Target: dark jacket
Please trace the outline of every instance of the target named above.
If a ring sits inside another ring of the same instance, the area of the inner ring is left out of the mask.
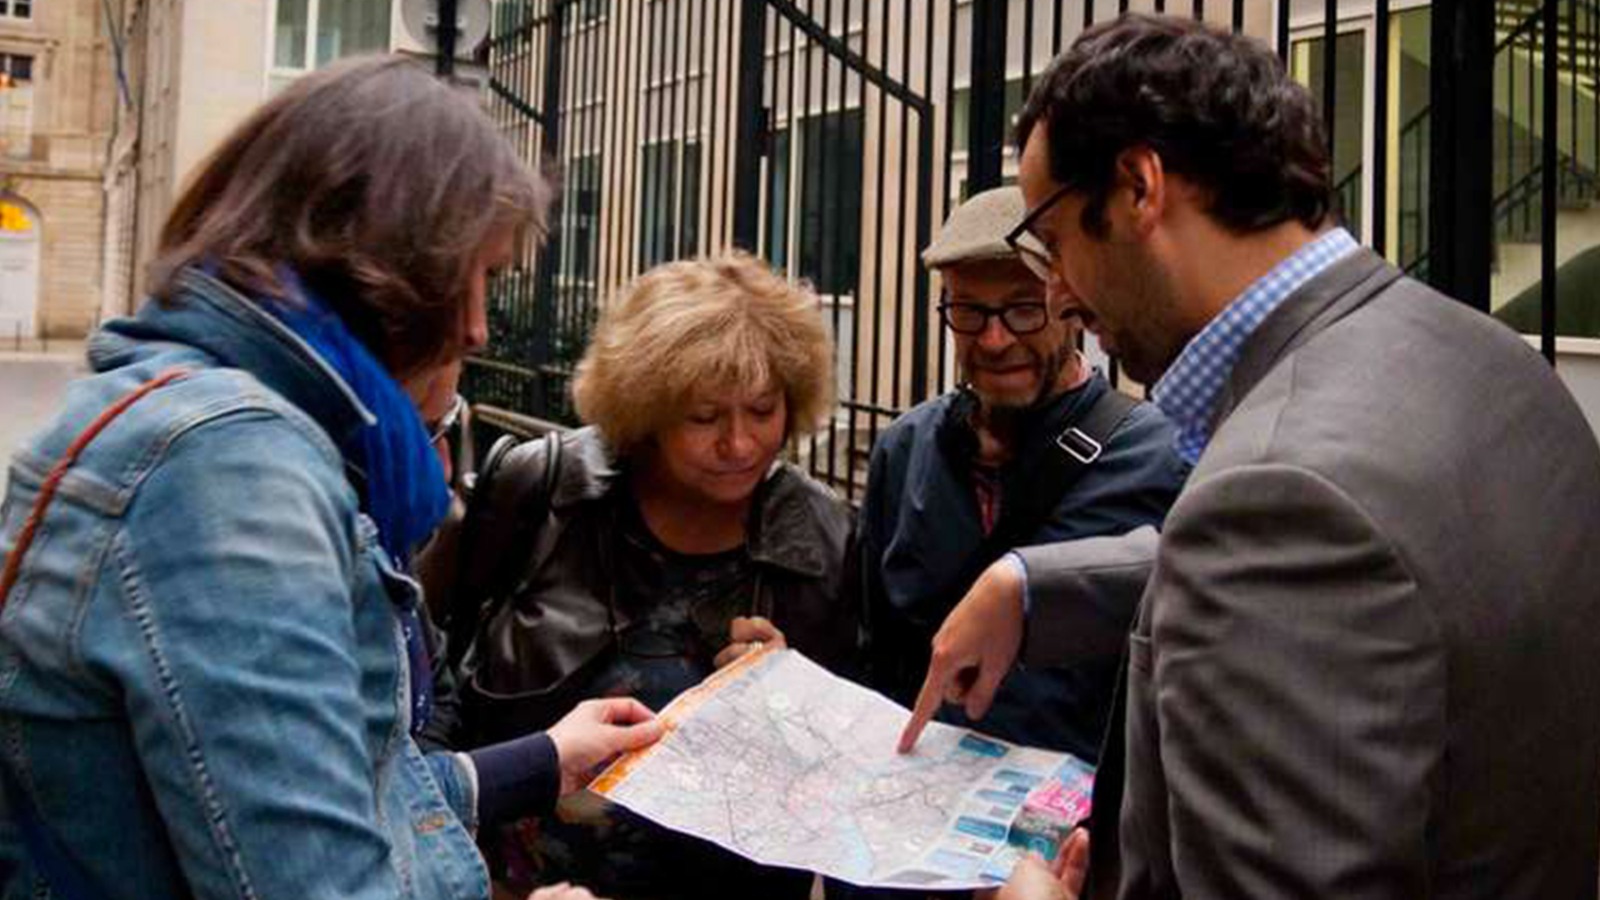
[[[620,528],[618,504],[621,470],[597,431],[588,427],[563,435],[559,474],[547,516],[528,555],[527,569],[510,603],[490,616],[463,669],[474,691],[489,696],[520,695],[525,713],[534,720],[495,723],[495,738],[502,727],[511,732],[550,724],[535,720],[561,714],[576,699],[563,694],[563,683],[613,645],[615,635],[629,626],[627,609],[612,601],[615,540]],[[850,674],[858,653],[859,620],[846,572],[853,527],[849,509],[827,489],[791,464],[781,462],[757,489],[746,547],[756,568],[756,589],[744,614],[765,616],[784,632],[789,645],[837,673]]]
[[[885,431],[874,450],[860,526],[861,581],[868,624],[868,666],[875,685],[903,703],[911,703],[925,673],[931,636],[985,567],[1014,547],[997,547],[985,538],[972,482],[972,465],[978,442],[971,423],[976,401],[969,393],[952,392],[913,408]],[[1124,532],[1143,525],[1159,525],[1188,472],[1173,448],[1173,428],[1155,407],[1142,403],[1128,415],[1105,443],[1104,452],[1060,498],[1052,511],[1016,545],[1027,546]],[[1092,761],[1096,757],[1115,679],[1115,655],[1047,672],[1018,672],[1008,678],[981,729],[1004,738],[1068,750]],[[1001,519],[1026,505],[1022,497],[1036,487],[1035,475],[1058,450],[1054,439],[1111,388],[1098,372],[1087,382],[1023,416],[1018,425],[1017,451],[1002,471]]]

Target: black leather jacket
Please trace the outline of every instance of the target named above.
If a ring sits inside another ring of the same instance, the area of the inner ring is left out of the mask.
[[[516,721],[496,722],[493,731],[545,727],[574,701],[560,690],[569,677],[597,658],[630,623],[620,605],[612,602],[612,557],[619,528],[616,491],[623,474],[596,430],[585,428],[564,435],[557,479],[546,519],[529,554],[527,567],[511,602],[491,616],[464,665],[470,691],[517,708]],[[791,464],[780,462],[757,489],[746,547],[756,568],[756,589],[744,614],[765,616],[783,631],[789,645],[841,675],[855,673],[860,631],[853,576],[845,571],[853,557],[853,514],[832,492]]]

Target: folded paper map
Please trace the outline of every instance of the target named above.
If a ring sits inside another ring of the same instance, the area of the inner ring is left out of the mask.
[[[949,890],[991,887],[1005,880],[1019,856],[1030,850],[1052,856],[1062,837],[1087,814],[1093,775],[1090,766],[1069,755],[1013,745],[964,729],[932,723],[912,754],[900,755],[894,748],[910,712],[877,693],[835,676],[794,650],[772,648],[746,656],[674,700],[662,713],[669,730],[659,743],[618,760],[589,786],[596,793],[666,827],[703,838],[760,863],[818,872],[859,885]]]

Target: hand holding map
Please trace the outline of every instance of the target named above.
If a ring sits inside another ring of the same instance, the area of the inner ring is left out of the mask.
[[[668,730],[660,742],[619,760],[590,786],[598,794],[666,827],[707,839],[760,863],[814,871],[860,885],[952,890],[992,887],[1003,882],[1022,854],[1030,850],[1052,857],[1072,826],[1087,815],[1093,769],[1070,755],[1017,746],[939,723],[930,724],[913,753],[897,753],[897,740],[911,713],[883,696],[835,676],[791,649],[770,648],[745,656],[672,702],[660,715]]]

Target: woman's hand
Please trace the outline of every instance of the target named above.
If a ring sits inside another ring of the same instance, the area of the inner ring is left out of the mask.
[[[770,621],[761,617],[735,617],[730,624],[730,642],[714,659],[714,666],[719,670],[745,655],[766,645],[774,644],[779,647],[787,647],[783,633]]]
[[[621,754],[647,746],[660,739],[665,727],[645,705],[631,698],[608,698],[583,701],[546,732],[556,749],[561,776],[561,794],[565,795],[583,788],[597,770]]]
[[[584,888],[574,886],[564,882],[555,885],[538,889],[528,896],[528,900],[599,900],[591,892]]]

